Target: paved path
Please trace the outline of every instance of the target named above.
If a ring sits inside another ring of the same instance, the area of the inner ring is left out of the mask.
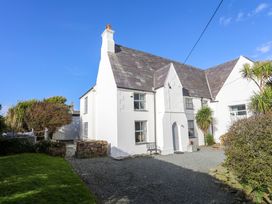
[[[192,153],[178,154],[165,156],[145,157],[132,158],[119,161],[114,160],[110,158],[84,159],[69,159],[76,172],[78,172],[82,178],[87,184],[92,191],[102,203],[192,203],[238,203],[235,194],[230,192],[226,187],[222,185],[212,177],[207,174],[208,170],[213,167],[222,162],[224,158],[223,152],[218,150],[202,149],[201,151]]]

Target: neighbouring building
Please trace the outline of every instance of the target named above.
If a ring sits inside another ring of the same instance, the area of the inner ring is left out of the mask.
[[[66,125],[65,125],[60,128],[53,134],[52,139],[58,141],[69,142],[73,142],[80,139],[80,112],[75,110],[74,109],[72,104],[70,112],[72,116],[72,120],[70,124]]]
[[[245,63],[251,64],[254,62],[242,56],[230,61],[205,70],[190,66],[179,62],[115,44],[113,37],[114,31],[108,25],[102,35],[101,56],[96,84],[83,95],[80,99],[81,138],[86,139],[107,140],[111,146],[111,155],[115,157],[146,153],[147,149],[145,144],[155,142],[162,154],[170,154],[176,151],[188,151],[188,146],[192,140],[197,145],[204,145],[203,134],[196,124],[195,115],[202,106],[209,106],[213,111],[213,124],[210,130],[218,143],[221,135],[225,133],[232,122],[242,117],[246,117],[250,114],[248,110],[248,103],[250,97],[256,89],[254,83],[242,78],[240,71]]]

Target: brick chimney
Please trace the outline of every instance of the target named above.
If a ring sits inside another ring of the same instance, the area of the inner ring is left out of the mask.
[[[107,52],[111,52],[114,53],[115,51],[115,43],[113,37],[114,31],[112,29],[110,24],[108,24],[107,23],[106,28],[102,34],[102,43],[101,52],[103,53]]]

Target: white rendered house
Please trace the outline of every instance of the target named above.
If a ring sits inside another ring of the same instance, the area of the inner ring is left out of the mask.
[[[140,51],[115,44],[113,37],[114,32],[109,25],[106,29],[102,34],[101,56],[96,84],[80,98],[81,138],[91,140],[105,140],[109,142],[111,147],[111,155],[115,157],[146,153],[147,151],[146,143],[155,143],[160,150],[162,154],[170,154],[176,151],[188,151],[188,146],[192,140],[196,145],[204,145],[204,139],[203,134],[196,124],[195,115],[202,106],[207,105],[212,108],[214,120],[211,130],[217,143],[220,136],[226,132],[231,123],[235,120],[249,115],[247,106],[250,97],[257,88],[254,83],[242,78],[240,71],[245,63],[253,64],[252,61],[242,56],[236,59],[214,67],[204,70]]]

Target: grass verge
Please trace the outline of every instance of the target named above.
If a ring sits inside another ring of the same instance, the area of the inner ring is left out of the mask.
[[[0,157],[0,203],[12,204],[11,203],[29,204],[36,203],[34,204],[67,203],[79,203],[84,204],[95,203],[95,199],[83,182],[80,179],[72,170],[70,166],[63,158],[53,157],[47,155],[34,153],[28,153],[24,154],[20,154]]]
[[[239,182],[239,181],[233,172],[229,171],[223,164],[219,165],[215,168],[210,170],[210,174],[225,184],[226,184],[232,188],[241,191],[246,194],[247,197],[255,203],[272,203],[272,201],[270,197],[272,196],[272,192],[257,191],[255,190],[250,186]]]

